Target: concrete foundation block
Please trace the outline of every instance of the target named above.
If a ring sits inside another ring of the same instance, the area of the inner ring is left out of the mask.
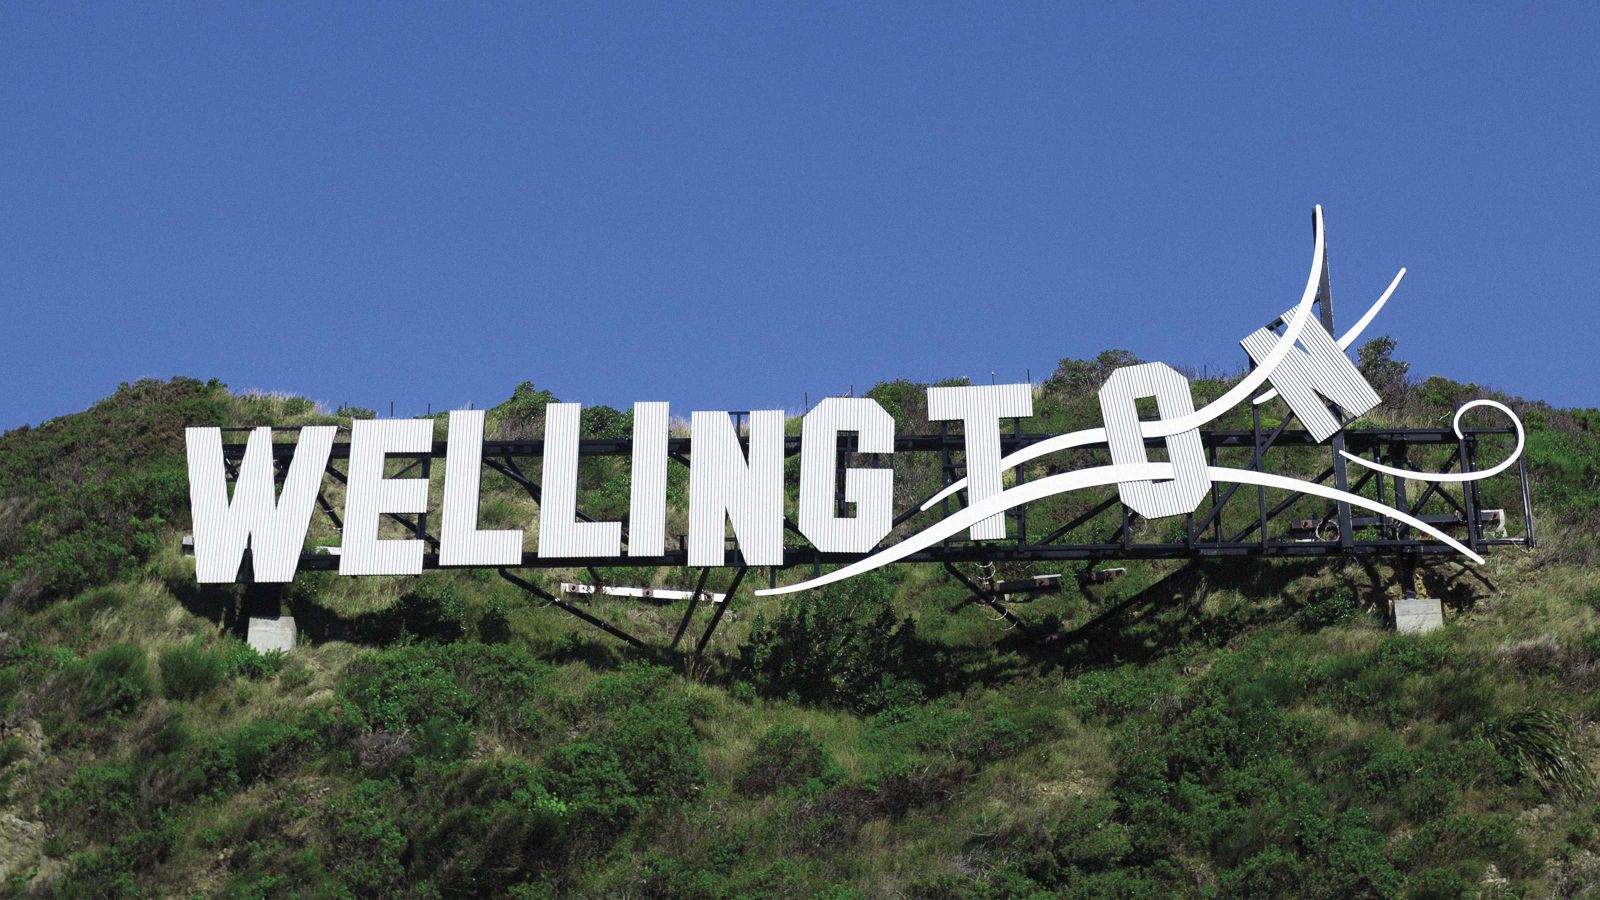
[[[1442,605],[1439,599],[1419,598],[1406,598],[1392,601],[1392,612],[1396,631],[1400,633],[1427,633],[1443,626]]]
[[[248,620],[247,643],[260,654],[272,651],[293,651],[297,641],[297,629],[294,618],[290,616],[270,617],[252,617]]]

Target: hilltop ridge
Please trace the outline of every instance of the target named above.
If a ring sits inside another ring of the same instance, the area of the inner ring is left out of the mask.
[[[302,572],[284,599],[303,636],[291,655],[258,655],[241,641],[244,588],[200,588],[178,542],[188,527],[184,426],[344,424],[370,410],[323,412],[304,398],[234,394],[213,380],[136,381],[84,412],[0,435],[0,852],[0,894],[84,896],[895,896],[954,897],[1240,895],[1377,896],[1580,895],[1600,883],[1600,701],[1600,573],[1591,536],[1600,519],[1600,411],[1558,409],[1438,378],[1415,381],[1382,338],[1360,348],[1361,369],[1386,400],[1367,422],[1443,428],[1460,402],[1485,396],[1507,402],[1525,422],[1540,547],[1491,553],[1482,568],[1433,559],[1420,572],[1423,589],[1447,602],[1446,628],[1425,636],[1394,635],[1382,620],[1399,581],[1384,560],[1126,562],[1126,577],[1043,597],[1016,610],[1034,633],[1004,630],[937,569],[901,566],[792,598],[738,598],[704,658],[627,648],[479,570],[356,580]],[[1096,387],[1131,356],[1114,350],[1094,360],[1065,360],[1036,391],[1032,431],[1097,425]],[[489,437],[537,437],[550,394],[525,382],[487,413]],[[582,505],[602,519],[626,515],[626,461],[590,460],[579,470]],[[648,635],[670,638],[679,608],[593,596],[585,608]],[[929,430],[922,385],[897,380],[869,390],[905,433]],[[537,509],[524,492],[485,480],[482,527],[528,527]],[[897,507],[938,481],[937,467],[896,461]],[[583,410],[584,436],[626,436],[629,413],[600,406]],[[638,569],[612,573],[630,583],[682,586],[692,573]],[[1228,379],[1195,379],[1197,403],[1226,391]],[[670,482],[669,518],[682,522],[682,483]],[[1249,410],[1236,410],[1217,427],[1248,427]],[[532,575],[548,587],[578,571]],[[307,540],[337,539],[325,522]],[[1512,505],[1490,484],[1486,503]],[[1044,514],[1084,509],[1065,499]]]

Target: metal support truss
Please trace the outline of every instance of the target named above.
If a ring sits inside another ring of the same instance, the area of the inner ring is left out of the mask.
[[[1032,629],[1007,608],[996,594],[973,581],[951,563],[947,562],[943,566],[946,572],[958,581],[971,592],[971,602],[984,604],[997,613],[999,617],[1009,623],[1010,628],[1018,628],[1026,633],[1032,633]]]
[[[1007,539],[977,542],[957,535],[902,559],[907,563],[937,563],[1014,627],[1025,627],[994,594],[957,569],[957,563],[1040,563],[1136,559],[1192,559],[1221,556],[1388,556],[1408,574],[1423,555],[1453,552],[1391,516],[1353,516],[1350,504],[1295,492],[1255,487],[1253,502],[1233,503],[1241,484],[1212,485],[1208,503],[1183,517],[1182,540],[1147,539],[1148,525],[1121,503],[1114,485],[1095,496],[1052,501],[1060,523],[1034,527],[1045,518],[1020,506],[1006,513]],[[1477,472],[1482,440],[1515,433],[1509,428],[1466,429],[1460,436],[1447,429],[1340,429],[1326,445],[1291,427],[1292,413],[1264,432],[1261,406],[1251,405],[1251,429],[1205,431],[1200,435],[1208,464],[1265,471],[1269,455],[1303,472],[1321,471],[1311,482],[1358,494],[1371,490],[1377,501],[1437,527],[1462,529],[1461,541],[1475,551],[1502,545],[1534,547],[1534,522],[1526,457],[1516,467],[1520,499],[1521,536],[1501,537],[1486,534],[1482,483],[1429,483],[1412,499],[1406,480],[1368,469],[1351,485],[1345,452],[1410,470],[1414,451],[1450,449],[1443,471]],[[552,558],[525,551],[518,565],[499,569],[503,578],[554,606],[630,644],[642,646],[640,639],[558,598],[511,569],[587,569],[596,584],[605,584],[605,568],[688,567],[687,547],[681,534],[675,546],[656,555],[597,558]],[[543,496],[533,466],[544,454],[541,440],[499,440],[482,444],[482,465],[514,483],[540,504]],[[896,436],[893,465],[919,454],[936,454],[942,487],[967,475],[963,436],[945,422],[936,434]],[[811,545],[787,517],[781,567],[769,567],[769,584],[776,584],[776,568],[807,567],[815,575],[823,566],[853,563],[869,554],[828,552]],[[922,511],[920,500],[893,516],[890,544],[968,505],[969,497],[958,491],[943,498],[936,510]],[[839,436],[835,507],[841,516],[849,513],[842,492],[846,467],[883,465],[875,453],[860,459],[855,435]],[[439,541],[428,529],[428,515],[383,514],[386,521],[427,544],[422,567],[439,568]],[[743,555],[730,546],[728,564],[737,567],[723,603],[717,604],[692,653],[703,653],[749,569]],[[427,451],[389,455],[400,467],[386,477],[429,476],[434,461],[446,458],[446,442],[436,440]],[[631,457],[631,438],[580,440],[579,457]],[[1326,254],[1315,299],[1321,326],[1334,335],[1333,306]],[[671,641],[674,649],[681,643],[711,574],[704,567]],[[1016,419],[1000,439],[1007,455],[1055,435],[1023,433]],[[669,438],[667,458],[686,469],[692,465],[690,438]],[[298,568],[309,571],[337,569],[337,555],[303,552]],[[347,478],[334,461],[349,460],[349,443],[334,444],[325,477],[342,486]],[[273,443],[273,459],[280,486],[296,447],[292,443]],[[224,465],[235,478],[246,444],[224,445]],[[1058,467],[1039,461],[1014,470],[1017,484]],[[344,524],[321,488],[315,502],[335,530]],[[783,447],[786,457],[800,453],[801,437],[788,436]],[[1104,450],[1072,450],[1077,461],[1104,458]],[[1149,449],[1164,449],[1165,438],[1146,439]],[[735,431],[742,435],[745,413],[735,413]],[[1336,406],[1329,407],[1341,423],[1350,424]],[[1086,530],[1105,539],[1085,540],[1079,534]],[[594,522],[595,517],[577,509],[578,519]],[[1292,509],[1302,517],[1281,524]],[[242,572],[251,572],[247,553]]]
[[[1188,559],[1222,556],[1304,557],[1342,555],[1395,557],[1397,565],[1412,567],[1420,556],[1449,552],[1449,548],[1386,516],[1353,516],[1343,505],[1305,494],[1257,488],[1248,505],[1235,501],[1241,486],[1214,487],[1200,508],[1183,520],[1182,539],[1153,539],[1143,521],[1121,504],[1114,486],[1067,504],[1055,523],[1037,513],[1009,516],[1010,532],[1005,540],[973,541],[959,535],[905,558],[906,563],[938,563],[1011,626],[1027,628],[1011,611],[955,566],[960,563],[1052,563],[1136,559]],[[1431,483],[1414,494],[1406,482],[1369,470],[1347,486],[1439,527],[1460,529],[1462,542],[1481,552],[1487,546],[1534,546],[1533,516],[1527,466],[1515,469],[1521,504],[1505,513],[1522,520],[1521,535],[1494,538],[1484,531],[1481,483]],[[1301,471],[1321,469],[1311,483],[1336,482],[1346,461],[1331,447],[1292,427],[1292,415],[1265,431],[1256,407],[1251,429],[1201,432],[1208,461],[1265,470],[1269,455]],[[1348,429],[1340,437],[1352,454],[1404,468],[1433,448],[1431,468],[1467,472],[1477,469],[1483,440],[1499,437],[1508,446],[1512,428],[1477,428],[1457,436],[1448,429]],[[500,568],[501,576],[544,602],[630,644],[643,647],[641,639],[550,593],[513,569],[587,569],[596,583],[605,583],[608,567],[688,567],[687,551],[680,536],[677,545],[651,557],[552,558],[525,551],[519,565]],[[540,486],[533,473],[544,448],[541,441],[487,441],[482,464],[540,501]],[[963,436],[948,429],[939,434],[898,436],[894,460],[905,463],[916,454],[936,454],[943,487],[965,474]],[[781,566],[811,569],[850,563],[868,555],[819,551],[789,526]],[[931,511],[921,511],[921,499],[894,516],[890,544],[966,504],[960,492]],[[736,546],[729,550],[729,564],[737,568],[723,603],[717,604],[692,653],[703,654],[749,568]],[[405,536],[425,540],[424,569],[438,568],[438,538],[429,532],[427,516],[384,515]],[[428,472],[432,462],[445,457],[445,442],[436,442],[430,451],[399,455],[394,476]],[[671,641],[674,649],[682,643],[711,573],[703,568]],[[582,457],[631,455],[630,439],[580,440]],[[349,444],[335,443],[325,476],[342,486]],[[338,556],[308,551],[298,561],[301,571],[336,570]],[[1001,435],[1003,453],[1012,452],[1052,436],[1014,432]],[[840,467],[872,462],[871,458],[856,459],[856,438],[840,436]],[[684,466],[691,464],[689,439],[670,439],[669,458]],[[280,479],[294,453],[294,445],[282,442],[272,446]],[[325,493],[318,492],[317,507],[336,530],[344,525]],[[245,450],[243,443],[224,446],[225,463],[234,475]],[[801,452],[799,437],[786,439],[785,454]],[[1106,537],[1084,539],[1083,530]],[[1035,477],[1047,465],[1034,463]],[[595,521],[580,509],[578,518]],[[1161,439],[1146,442],[1155,450]]]

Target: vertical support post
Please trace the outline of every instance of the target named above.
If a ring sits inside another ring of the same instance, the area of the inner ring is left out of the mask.
[[[1531,495],[1528,476],[1527,463],[1527,454],[1523,453],[1519,458],[1519,472],[1521,484],[1521,491],[1525,520],[1525,546],[1531,549],[1535,546],[1534,522],[1531,505]]]
[[[1027,504],[1023,504],[1016,507],[1015,514],[1018,526],[1017,546],[1022,547],[1028,543],[1027,532],[1027,519],[1026,514]],[[1020,485],[1026,483],[1025,465],[1016,467],[1016,483]],[[1021,417],[1013,419],[1013,435],[1020,437],[1022,430]]]
[[[1214,543],[1222,544],[1222,516],[1220,508],[1219,491],[1218,483],[1213,480],[1211,486],[1212,516]],[[1214,445],[1209,448],[1208,455],[1208,465],[1215,467],[1218,463],[1218,448]]]
[[[1481,515],[1483,508],[1483,504],[1481,492],[1481,482],[1472,480],[1468,483],[1472,496],[1472,505],[1477,514],[1474,517],[1477,538],[1482,544],[1486,539],[1482,531]],[[1467,434],[1467,462],[1470,467],[1470,471],[1476,471],[1477,467],[1478,441],[1476,434]]]
[[[941,472],[941,487],[947,487],[953,482],[953,463],[949,446],[949,421],[942,421],[940,429],[941,441],[940,448],[942,467]],[[941,502],[941,519],[947,519],[951,514],[950,506],[951,496],[947,495]],[[943,543],[947,548],[951,542],[951,538],[946,538]]]
[[[844,488],[847,468],[853,461],[846,452],[836,452],[834,456],[835,465],[833,481],[833,492],[835,511],[835,515],[842,518],[848,514]]]
[[[1386,505],[1384,481],[1384,474],[1380,471],[1375,471],[1376,494],[1379,505]],[[1385,534],[1388,528],[1380,528],[1380,535]],[[1382,519],[1387,524],[1387,518]]]
[[[1394,482],[1395,508],[1405,512],[1410,512],[1405,478],[1395,477]],[[1391,445],[1389,455],[1389,464],[1396,468],[1405,469],[1407,465],[1407,444],[1402,442]],[[1394,537],[1399,540],[1410,536],[1410,526],[1397,522],[1393,523]]]
[[[1256,471],[1262,471],[1264,453],[1262,444],[1260,414],[1260,407],[1252,404],[1253,457],[1252,468]],[[1264,551],[1268,550],[1268,516],[1264,486],[1257,486],[1258,498],[1259,532],[1260,547]]]
[[[1323,262],[1317,299],[1322,327],[1331,335],[1335,334],[1329,270],[1328,254],[1325,241]],[[1346,449],[1342,426],[1333,436],[1330,445],[1335,486],[1341,492],[1348,491],[1347,463],[1341,453]],[[1339,543],[1342,549],[1349,550],[1353,545],[1353,535],[1350,504],[1341,500],[1336,507],[1339,533]],[[1335,404],[1330,404],[1335,416],[1342,424],[1344,420],[1343,411]]]
[[[1462,499],[1464,516],[1466,521],[1467,546],[1474,551],[1478,550],[1481,540],[1477,511],[1475,484],[1468,482],[1462,485],[1463,491]],[[1469,438],[1465,436],[1459,440],[1458,453],[1462,474],[1473,472],[1472,452]]]
[[[428,515],[426,505],[424,505],[423,510],[416,516],[415,537],[423,540],[427,539],[427,523]],[[426,481],[430,480],[432,459],[431,454],[422,458],[421,463],[422,480]]]

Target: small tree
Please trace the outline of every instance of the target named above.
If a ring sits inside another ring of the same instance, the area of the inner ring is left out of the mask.
[[[1044,383],[1044,389],[1048,392],[1059,393],[1072,396],[1096,392],[1114,370],[1120,368],[1139,364],[1141,360],[1128,350],[1113,349],[1099,353],[1093,360],[1066,358],[1061,359],[1055,371]]]
[[[821,588],[786,606],[772,622],[758,617],[749,643],[743,648],[744,664],[763,692],[807,702],[869,712],[922,698],[922,674],[937,665],[926,648],[919,647],[911,620],[897,622],[891,603],[892,587],[880,573],[871,573],[845,583]]]
[[[1358,349],[1357,354],[1359,370],[1373,388],[1389,403],[1403,402],[1406,392],[1409,364],[1392,358],[1397,342],[1389,336],[1381,336],[1364,342]]]

